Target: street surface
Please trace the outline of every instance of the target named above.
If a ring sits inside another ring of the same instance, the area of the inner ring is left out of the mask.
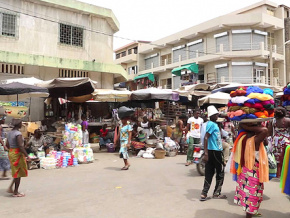
[[[190,217],[239,218],[244,216],[242,208],[233,204],[235,185],[230,174],[226,174],[223,193],[228,195],[228,200],[210,200],[200,203],[199,198],[204,178],[198,175],[195,164],[185,168],[184,164],[186,156],[182,155],[159,160],[153,159],[130,158],[131,167],[127,172],[119,169],[124,166],[122,159],[118,158],[118,153],[95,153],[96,162],[89,164],[85,164],[65,169],[45,170],[29,170],[29,177],[23,179],[19,190],[27,195],[23,198],[14,198],[5,192],[11,181],[0,181],[0,202],[1,207],[0,218],[35,217],[48,218],[97,217],[111,218],[130,217],[151,218]],[[290,218],[290,199],[280,193],[278,180],[265,184],[264,200],[260,210],[264,218]]]

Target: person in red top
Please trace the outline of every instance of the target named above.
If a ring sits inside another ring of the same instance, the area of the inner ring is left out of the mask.
[[[107,128],[107,124],[104,124],[101,130],[100,131],[100,150],[102,146],[106,146],[107,143],[111,143],[111,141],[108,137],[107,139],[108,132],[109,130]]]

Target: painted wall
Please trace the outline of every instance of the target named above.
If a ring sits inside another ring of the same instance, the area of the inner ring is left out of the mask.
[[[114,32],[106,19],[86,14],[78,13],[60,8],[28,2],[23,0],[0,0],[0,3],[13,10],[20,10],[24,12],[53,20],[57,22],[52,22],[36,18],[22,14],[19,14],[18,19],[18,37],[16,38],[0,37],[0,50],[21,53],[42,55],[55,57],[90,61],[94,59],[98,62],[113,63],[113,37],[88,31],[84,31],[84,44],[83,48],[59,44],[59,23],[65,23],[70,25],[74,25],[82,27],[86,29],[92,29],[96,31],[104,32],[110,34]],[[0,11],[5,12],[1,8]]]

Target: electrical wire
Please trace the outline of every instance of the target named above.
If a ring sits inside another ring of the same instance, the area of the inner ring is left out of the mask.
[[[86,31],[104,35],[116,38],[134,42],[138,43],[151,45],[154,46],[167,48],[167,46],[163,45],[156,44],[151,42],[147,43],[147,42],[145,43],[141,41],[125,37],[113,35],[113,34],[103,32],[96,30],[90,29],[83,27],[81,28]],[[0,6],[1,9],[7,10],[12,12],[21,14],[35,18],[50,22],[59,24],[61,22],[68,24],[75,25],[75,24],[69,22],[53,20],[53,18],[47,16],[47,18],[38,16],[23,12],[11,9],[6,7]],[[216,53],[212,53],[199,51],[183,50],[186,51],[194,53],[199,53],[207,55],[216,55],[220,56],[220,54]],[[36,13],[42,16],[43,16],[42,14],[38,13]],[[34,13],[36,12],[28,11]],[[18,8],[20,9],[19,6]],[[10,6],[12,6],[11,4]],[[15,7],[14,5],[13,7]]]

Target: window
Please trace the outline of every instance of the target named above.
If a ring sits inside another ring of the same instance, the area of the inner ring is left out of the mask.
[[[59,37],[59,42],[63,44],[75,46],[79,47],[83,47],[83,41],[84,29],[80,27],[77,27],[65,24],[60,24],[59,26],[60,30]]]
[[[124,52],[121,52],[121,57],[125,57],[126,55],[126,51],[122,51]]]
[[[0,31],[2,36],[16,37],[17,17],[15,14],[12,14],[0,12]]]
[[[133,67],[129,67],[128,70],[128,74],[130,75],[137,74],[138,73],[137,68],[137,66],[131,66]]]
[[[116,54],[116,59],[119,59],[120,57],[120,53]]]
[[[89,73],[86,71],[73,70],[65,69],[59,69],[59,77],[62,78],[70,78],[85,77],[89,77]]]
[[[274,16],[274,9],[270,8],[267,8],[267,14],[272,15],[270,16]]]

